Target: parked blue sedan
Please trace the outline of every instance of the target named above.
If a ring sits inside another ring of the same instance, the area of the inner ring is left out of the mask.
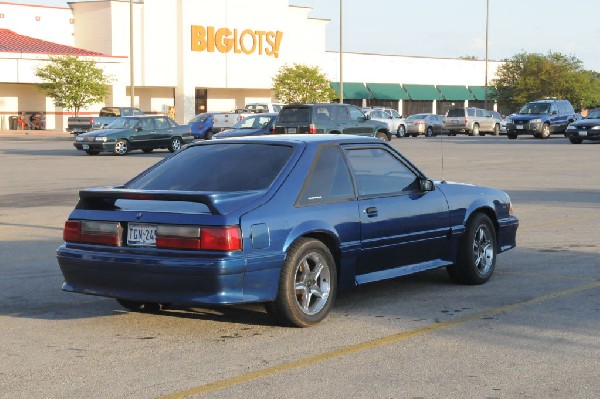
[[[274,123],[278,113],[262,113],[256,115],[248,116],[238,122],[230,129],[217,133],[212,137],[216,139],[233,137],[256,136],[274,133]]]
[[[166,158],[122,186],[81,190],[78,203],[64,225],[64,244],[57,249],[58,262],[65,279],[63,286],[65,291],[115,298],[125,308],[138,311],[161,309],[172,303],[189,305],[264,302],[268,313],[284,325],[305,327],[322,321],[331,309],[338,290],[445,266],[452,281],[465,284],[483,284],[494,274],[497,254],[515,247],[518,222],[507,194],[497,189],[431,180],[386,142],[374,138],[346,135],[272,135],[197,142]]]

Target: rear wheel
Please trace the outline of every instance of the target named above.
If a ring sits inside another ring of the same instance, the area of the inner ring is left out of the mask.
[[[399,138],[401,138],[405,137],[406,133],[406,129],[404,125],[399,125],[397,129],[397,134],[395,135]]]
[[[281,273],[276,301],[265,304],[266,311],[283,324],[299,327],[306,327],[318,323],[326,317],[332,306],[335,299],[337,288],[337,275],[335,262],[329,249],[323,242],[313,239],[301,238],[290,246]]]
[[[211,140],[213,136],[213,131],[211,130],[209,130],[205,132],[205,140]]]
[[[461,242],[458,259],[455,265],[446,267],[450,277],[454,282],[472,285],[482,284],[488,281],[492,275],[495,268],[497,243],[496,242],[496,233],[493,225],[489,217],[482,213],[476,213],[468,223],[467,228]]]
[[[433,129],[432,127],[428,127],[425,134],[426,137],[432,137],[433,135]]]
[[[571,137],[570,139],[569,137],[569,141],[573,144],[582,144],[583,140],[579,138],[575,138]]]
[[[123,139],[119,139],[115,144],[115,146],[113,152],[114,155],[125,155],[127,154],[129,150],[129,146],[127,141]]]
[[[480,131],[479,126],[478,124],[474,124],[471,132],[470,136],[476,136],[480,135]]]
[[[495,136],[499,136],[500,134],[500,132],[501,128],[499,124],[495,124],[494,129],[493,131]]]
[[[178,151],[182,147],[182,143],[181,138],[177,137],[173,137],[168,148],[169,151],[172,152]]]

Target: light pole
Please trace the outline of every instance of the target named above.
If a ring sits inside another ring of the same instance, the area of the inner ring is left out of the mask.
[[[485,53],[485,75],[484,98],[484,109],[487,109],[488,89],[488,52],[489,30],[489,0],[486,0],[486,30]]]
[[[134,45],[133,22],[134,19],[133,14],[133,0],[129,0],[130,8],[130,52],[129,56],[130,68],[130,103],[131,107],[135,107],[135,94],[134,71]]]
[[[339,100],[340,104],[344,102],[343,78],[343,21],[343,0],[340,0],[339,5],[340,17],[339,15],[340,22],[339,20],[340,29],[339,34],[340,38],[339,53],[339,60],[340,68],[339,72],[340,86],[339,91],[340,89]]]

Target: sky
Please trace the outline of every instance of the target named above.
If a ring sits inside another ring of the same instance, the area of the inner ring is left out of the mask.
[[[343,50],[349,52],[412,56],[453,58],[470,55],[485,60],[486,36],[486,0],[289,0],[289,4],[311,7],[310,17],[327,19],[331,20],[326,29],[326,50],[339,51],[339,4],[343,1]],[[522,52],[546,54],[551,51],[573,56],[582,61],[584,68],[600,72],[600,0],[489,0],[489,11],[488,60],[503,60]],[[16,3],[67,6],[67,0],[11,0]]]

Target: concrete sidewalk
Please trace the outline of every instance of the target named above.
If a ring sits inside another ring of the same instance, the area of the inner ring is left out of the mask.
[[[69,138],[74,137],[71,133],[62,131],[46,130],[0,130],[0,137],[12,137],[16,138],[23,137],[33,137],[38,138],[42,137],[55,138]]]

